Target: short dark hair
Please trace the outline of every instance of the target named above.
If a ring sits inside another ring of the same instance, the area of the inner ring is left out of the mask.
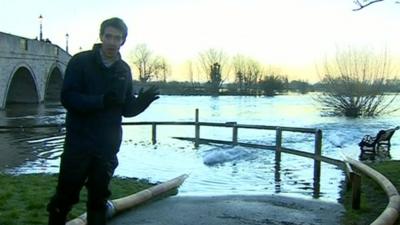
[[[102,36],[104,34],[106,26],[107,27],[112,27],[117,29],[121,31],[123,36],[123,41],[121,45],[123,45],[125,42],[127,36],[128,30],[127,26],[126,25],[122,19],[115,17],[113,17],[102,22],[100,28],[100,36]]]

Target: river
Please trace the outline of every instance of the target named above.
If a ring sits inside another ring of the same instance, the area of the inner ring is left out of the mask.
[[[315,197],[313,182],[313,160],[286,154],[282,154],[282,161],[278,172],[275,166],[274,152],[269,150],[215,145],[202,145],[198,148],[194,148],[193,143],[172,138],[175,137],[194,137],[194,126],[163,126],[157,128],[157,144],[151,145],[151,126],[124,126],[124,136],[121,149],[118,155],[120,164],[115,173],[118,176],[144,178],[153,181],[163,181],[184,173],[191,174],[180,190],[180,195],[268,194],[278,194],[309,198]],[[322,152],[324,156],[340,159],[342,153],[358,159],[359,152],[358,143],[365,134],[376,134],[379,130],[399,126],[400,112],[373,118],[350,119],[342,117],[322,117],[312,94],[304,95],[290,94],[273,97],[225,96],[220,97],[198,96],[163,96],[142,114],[134,118],[125,118],[124,121],[194,121],[195,109],[199,108],[201,122],[234,122],[246,124],[316,128],[323,130]],[[1,149],[0,170],[16,173],[53,173],[58,171],[59,157],[62,151],[64,130],[59,128],[38,128],[32,129],[0,130]],[[46,105],[12,105],[0,113],[0,125],[62,124],[65,117],[65,111],[62,106],[55,104]],[[318,198],[335,202],[339,196],[339,186],[344,178],[343,172],[334,166],[322,162],[322,173]],[[265,131],[246,129],[239,129],[239,141],[270,145],[275,143],[275,131]],[[283,134],[283,146],[296,149],[313,152],[313,136],[301,134]],[[201,127],[201,138],[231,140],[232,129],[224,128]],[[395,134],[392,139],[391,159],[400,159],[400,134]]]

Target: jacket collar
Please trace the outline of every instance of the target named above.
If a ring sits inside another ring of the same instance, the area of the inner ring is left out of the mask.
[[[111,67],[106,67],[103,61],[101,54],[101,48],[102,44],[100,43],[97,44],[94,44],[93,48],[91,49],[94,51],[95,55],[95,59],[96,63],[105,68],[110,68],[115,66],[115,64],[121,60],[121,56],[118,52],[117,59],[114,63],[112,63]]]

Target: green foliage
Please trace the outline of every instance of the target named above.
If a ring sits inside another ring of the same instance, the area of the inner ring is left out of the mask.
[[[41,174],[27,174],[17,175],[1,174],[0,172],[0,183],[2,184],[2,188],[0,188],[0,225],[24,225],[47,224],[47,218],[48,214],[46,210],[46,206],[50,198],[54,193],[57,180],[57,175]],[[111,182],[110,187],[113,194],[111,197],[113,199],[135,193],[151,186],[148,182],[130,178],[114,178]],[[72,219],[80,215],[86,211],[85,203],[87,194],[86,189],[82,189],[80,198],[81,202],[75,205],[68,219]]]
[[[143,87],[147,88],[154,85],[160,88],[160,94],[165,95],[213,95],[210,91],[209,83],[190,82],[186,81],[186,82],[171,81],[167,82],[159,81],[144,82],[134,81],[133,83],[135,92],[136,91]],[[227,83],[222,85],[219,91],[219,95],[230,95],[251,96],[255,96],[263,94],[263,86],[258,83],[249,86],[245,89],[239,87],[237,83]],[[292,81],[288,84],[286,78],[282,76],[283,87],[279,90],[281,91],[276,91],[275,94],[283,93],[287,91],[298,92],[304,94],[310,91],[314,91],[314,86],[304,81]],[[317,85],[321,86],[320,84]]]
[[[288,81],[286,77],[277,75],[267,75],[269,76],[265,76],[263,80],[259,82],[259,85],[265,96],[273,96],[277,94],[278,93],[283,92],[286,88],[287,90]]]
[[[290,82],[288,88],[290,90],[298,92],[302,94],[305,94],[309,92],[312,88],[310,84],[305,81],[299,80],[294,80]]]
[[[210,80],[208,83],[208,92],[215,96],[219,94],[219,90],[221,83],[222,85],[221,71],[221,67],[218,63],[214,63],[211,67],[210,65]]]

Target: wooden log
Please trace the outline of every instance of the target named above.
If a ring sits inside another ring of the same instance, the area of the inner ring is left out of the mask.
[[[159,195],[167,192],[171,190],[180,186],[188,176],[186,173],[182,175],[170,180],[141,191],[131,195],[114,200],[108,201],[108,205],[107,214],[109,218],[120,212],[138,205]],[[66,225],[86,225],[87,221],[86,220],[86,212],[78,217],[66,223]]]

